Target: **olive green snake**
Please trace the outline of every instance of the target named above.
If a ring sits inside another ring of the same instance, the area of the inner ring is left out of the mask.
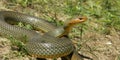
[[[74,47],[72,41],[65,37],[61,37],[62,36],[67,34],[68,32],[66,31],[70,30],[66,25],[66,28],[61,27],[59,28],[58,28],[55,26],[51,24],[47,21],[43,19],[39,18],[33,16],[20,13],[16,12],[8,11],[1,11],[0,14],[0,35],[4,37],[12,36],[19,40],[23,41],[25,39],[24,36],[26,37],[27,41],[25,44],[25,48],[30,55],[41,58],[51,58],[62,57],[67,55],[71,53],[74,49]],[[14,26],[8,23],[8,22],[12,22],[11,21],[27,23],[32,25],[33,26],[37,29],[41,29],[40,30],[45,32],[46,33],[42,35],[42,34],[37,32],[33,30],[30,30],[16,26]],[[61,38],[60,38],[56,36],[60,36]],[[68,23],[71,24],[72,26],[72,23]]]

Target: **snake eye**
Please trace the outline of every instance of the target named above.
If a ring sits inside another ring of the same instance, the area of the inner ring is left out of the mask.
[[[80,20],[84,19],[80,17],[79,20]]]

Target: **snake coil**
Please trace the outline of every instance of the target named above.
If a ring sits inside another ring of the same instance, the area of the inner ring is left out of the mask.
[[[41,30],[48,32],[46,31],[51,31],[55,29],[55,26],[54,26],[50,24],[44,20],[33,16],[28,15],[15,12],[9,11],[1,11],[0,14],[0,34],[5,37],[13,36],[14,37],[19,40],[23,41],[24,40],[24,36],[28,37],[27,38],[27,42],[25,43],[25,47],[29,54],[36,57],[43,58],[54,58],[64,56],[70,54],[73,50],[73,46],[72,42],[68,39],[64,37],[62,38],[57,38],[48,34],[42,35],[41,34],[36,32],[32,30],[28,30],[23,28],[14,26],[6,22],[7,21],[11,21],[9,22],[14,21],[12,22],[16,21],[21,22],[28,23],[38,28],[43,29]]]

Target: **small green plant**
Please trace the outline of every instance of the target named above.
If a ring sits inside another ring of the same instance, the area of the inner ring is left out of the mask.
[[[13,46],[17,46],[20,50],[22,50],[24,46],[24,43],[19,40],[18,41],[15,37],[11,36],[10,35],[9,39],[11,42]]]
[[[17,25],[17,26],[22,27],[26,29],[32,30],[34,28],[29,24],[24,24],[21,22],[20,21]]]
[[[24,7],[26,7],[32,3],[32,0],[11,0],[9,1],[15,4],[19,4]]]

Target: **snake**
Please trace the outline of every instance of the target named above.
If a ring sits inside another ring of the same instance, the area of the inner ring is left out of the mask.
[[[74,24],[82,22],[86,20],[87,19],[82,18],[74,19],[76,20],[71,20],[67,25],[63,27],[59,27],[59,28],[49,23],[47,20],[40,18],[34,16],[21,13],[10,11],[0,11],[0,35],[4,37],[9,37],[11,36],[21,41],[27,40],[27,42],[25,42],[25,48],[28,53],[32,56],[40,58],[54,58],[61,57],[65,56],[69,54],[74,50],[74,46],[71,40],[65,37],[61,37],[68,34],[70,32],[68,32]],[[16,26],[13,25],[8,22],[21,22],[30,24],[37,29],[41,29],[39,30],[46,32],[43,34],[39,33],[34,30],[30,30]],[[62,38],[59,38],[60,37]]]

